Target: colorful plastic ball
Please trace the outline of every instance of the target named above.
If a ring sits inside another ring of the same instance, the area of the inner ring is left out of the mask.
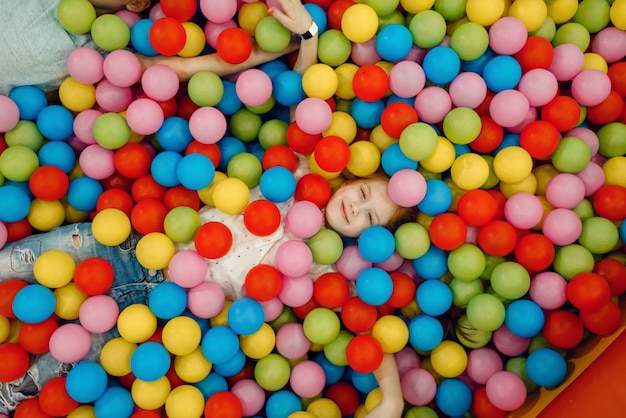
[[[417,287],[416,298],[417,304],[424,313],[431,316],[438,316],[446,312],[450,307],[452,303],[452,294],[449,287],[443,282],[436,280],[428,280],[423,282]]]
[[[472,400],[472,394],[471,390],[466,383],[459,379],[454,378],[450,379],[444,379],[439,385],[435,397],[435,402],[439,409],[445,414],[451,416],[459,416],[464,414],[470,409]]]
[[[276,53],[286,48],[289,44],[291,35],[290,31],[283,26],[274,16],[264,16],[256,25],[254,33],[254,38],[263,51]]]
[[[114,14],[103,14],[105,15],[98,16],[93,23],[90,30],[94,43],[101,49],[105,51],[112,52],[112,51],[125,48],[128,44],[130,40],[130,29],[124,20],[120,17]]]
[[[98,334],[108,331],[116,325],[119,314],[119,308],[114,299],[107,295],[96,295],[86,299],[81,305],[79,313],[79,319],[81,324],[87,331]]]
[[[506,220],[518,229],[530,229],[538,224],[543,216],[543,208],[540,200],[535,195],[525,192],[521,192],[513,195],[505,202],[504,212]]]
[[[556,245],[566,245],[571,244],[577,240],[582,230],[582,222],[576,213],[569,209],[563,208],[558,208],[552,210],[546,214],[542,222],[542,232],[547,237]]]
[[[49,250],[42,253],[35,261],[33,268],[33,273],[37,281],[44,286],[51,288],[58,288],[64,286],[72,280],[76,266],[76,264],[71,255],[61,250]]]
[[[0,344],[0,353],[7,362],[6,366],[0,373],[0,382],[10,382],[15,380],[24,375],[28,369],[30,360],[28,352],[22,348],[18,343],[6,343]]]
[[[513,357],[514,356],[518,356],[525,352],[530,348],[530,344],[533,340],[529,338],[523,338],[515,335],[504,324],[493,333],[492,338],[496,349],[502,354]]]
[[[565,378],[567,369],[566,363],[562,356],[555,350],[551,348],[540,348],[530,353],[527,359],[526,368],[528,375],[533,382],[540,386],[551,388],[555,387],[562,383]]]
[[[579,314],[584,326],[588,331],[598,335],[607,336],[614,332],[619,327],[620,321],[620,313],[619,306],[611,300],[607,302],[599,309],[595,311],[581,311]]]
[[[446,84],[452,81],[457,75],[460,69],[460,59],[458,54],[450,47],[440,45],[429,50],[426,54],[422,64],[427,80],[428,80],[435,84]]]
[[[92,222],[92,229],[95,239],[101,244],[109,246],[115,246],[120,244],[126,240],[130,234],[131,230],[131,223],[129,218],[125,213],[118,209],[114,208],[108,208],[97,213]]]
[[[55,201],[61,199],[67,193],[69,186],[69,180],[66,174],[59,168],[55,166],[40,166],[32,173],[29,179],[29,187],[34,196],[39,199],[45,201]]]
[[[184,384],[173,389],[167,397],[165,404],[165,410],[168,416],[172,418],[180,418],[202,416],[205,404],[204,398],[201,391],[193,385]]]
[[[179,20],[169,17],[161,17],[163,18],[156,19],[149,29],[149,39],[151,45],[159,54],[169,56],[177,54],[184,48],[186,41],[186,33],[184,28]]]
[[[401,384],[402,394],[406,401],[413,405],[426,405],[432,401],[435,397],[437,386],[435,379],[429,371],[418,367],[414,367],[407,370],[401,377],[400,384]]]
[[[296,359],[300,358],[306,354],[310,348],[311,343],[306,336],[302,325],[298,323],[289,323],[282,326],[278,331],[276,335],[276,348],[279,354],[288,359]]]
[[[0,120],[0,132],[6,132],[14,128],[17,124],[20,118],[20,111],[18,106],[12,99],[7,96],[1,96],[0,101],[0,110],[2,110],[2,117]]]
[[[354,4],[346,8],[341,18],[341,29],[345,36],[352,42],[361,43],[370,40],[376,33],[378,29],[378,16],[373,8],[366,4]]]
[[[340,327],[340,323],[339,318],[335,312],[327,308],[315,308],[306,315],[303,322],[303,327],[305,334],[310,341],[314,343],[324,345],[330,343],[339,335]]]
[[[241,28],[226,28],[217,36],[216,49],[218,54],[227,62],[231,64],[238,64],[244,62],[250,55],[252,51],[252,41],[249,35]]]
[[[364,270],[358,275],[356,282],[356,288],[357,294],[362,301],[373,306],[379,306],[387,302],[391,296],[393,289],[393,282],[389,274],[383,270],[377,267],[372,267]]]
[[[503,361],[498,352],[491,348],[487,347],[482,347],[470,351],[468,355],[468,362],[466,371],[469,377],[477,383],[481,384],[485,384],[492,375],[497,372],[503,370]]]
[[[202,331],[200,326],[196,319],[185,315],[170,319],[163,328],[162,336],[163,344],[169,353],[179,357],[179,364],[177,365],[180,371],[179,375],[183,374],[182,372],[185,368],[183,364],[187,358],[191,363],[194,353],[198,349],[197,354],[201,356],[199,349],[202,336]]]
[[[408,326],[409,330],[409,342],[413,348],[417,350],[428,351],[432,350],[440,344],[443,338],[444,334],[443,326],[439,320],[431,316],[424,314],[419,314],[410,321]]]
[[[440,14],[433,10],[423,10],[415,15],[410,21],[408,27],[414,43],[421,48],[431,48],[437,46],[444,38],[446,31],[446,24],[444,19]]]
[[[603,277],[598,274],[590,272],[583,272],[576,275],[569,280],[567,287],[567,298],[577,309],[593,311],[600,309],[609,299],[610,295],[610,288],[608,283]]]
[[[371,373],[379,367],[382,361],[384,352],[381,344],[375,337],[363,334],[364,335],[357,335],[351,339],[346,348],[346,356],[349,366],[354,370],[360,373]]]
[[[226,391],[218,391],[210,396],[207,400],[204,410],[204,416],[211,417],[225,414],[225,418],[234,418],[242,416],[242,403],[239,397],[234,393]]]
[[[491,49],[498,54],[513,55],[521,50],[527,41],[528,35],[525,24],[520,19],[510,16],[499,18],[489,29],[489,44]]]
[[[174,97],[178,91],[179,85],[178,77],[174,71],[168,67],[162,64],[156,64],[145,70],[141,78],[141,85],[146,95],[150,98],[159,102],[164,102]]]
[[[24,322],[33,324],[42,322],[48,318],[54,311],[56,307],[56,300],[53,293],[50,289],[39,284],[31,284],[21,289],[16,293],[12,303],[12,309],[16,318]]]
[[[157,319],[148,306],[141,304],[132,304],[123,309],[120,313],[117,323],[117,327],[120,334],[123,338],[130,342],[139,343],[146,341],[153,335],[157,327]]]
[[[440,375],[444,377],[450,378],[460,376],[466,368],[468,361],[467,355],[463,347],[459,343],[449,340],[444,340],[431,352],[431,363],[434,370]]]
[[[236,334],[247,336],[258,331],[264,322],[264,314],[263,309],[259,302],[249,297],[245,297],[239,299],[232,303],[228,310],[228,324]]]
[[[261,70],[257,69],[249,69],[241,73],[236,82],[236,93],[240,100],[245,104],[251,106],[259,106],[266,102],[270,97],[272,93],[272,84],[271,80],[267,74]]]
[[[254,369],[254,375],[257,382],[264,389],[271,391],[280,391],[289,382],[290,374],[290,366],[286,358],[276,353],[272,353],[258,360]],[[272,404],[270,396],[268,403]]]
[[[413,44],[412,34],[407,27],[401,24],[394,24],[392,23],[385,26],[379,30],[376,36],[376,49],[379,55],[384,59],[388,61],[399,61],[405,58],[409,53]]]
[[[70,371],[67,376],[66,385],[66,389],[69,396],[76,401],[80,403],[87,403],[92,402],[99,398],[105,392],[107,385],[107,375],[102,366],[95,362],[87,361],[83,361],[76,364]]]
[[[489,114],[494,121],[506,128],[511,128],[521,123],[527,115],[530,108],[528,100],[524,94],[517,90],[511,89],[506,89],[496,93],[489,105]]]
[[[498,55],[487,62],[483,70],[483,74],[482,75],[488,88],[495,93],[515,88],[518,84],[521,78],[522,74],[521,68],[519,64],[513,57],[506,55]]]
[[[383,98],[387,92],[389,87],[389,79],[387,73],[382,67],[375,64],[363,64],[356,72],[352,80],[352,87],[357,97],[366,102],[374,102]]]
[[[313,398],[321,393],[326,383],[326,378],[322,367],[317,363],[311,360],[304,360],[293,367],[289,381],[289,382],[294,393],[304,398]]]
[[[579,316],[572,312],[564,310],[556,310],[550,312],[546,315],[545,324],[543,328],[543,335],[549,344],[557,348],[568,349],[574,347],[582,340],[584,333],[584,326]]]
[[[42,386],[39,397],[39,401],[41,408],[45,413],[55,416],[68,415],[78,407],[78,403],[69,396],[65,387],[66,383],[66,376],[60,376],[51,379]]]
[[[502,410],[509,411],[515,410],[522,406],[526,400],[526,387],[521,377],[514,373],[509,371],[498,371],[490,377],[486,384],[486,393],[489,400],[496,407]]]
[[[611,90],[611,82],[607,74],[599,70],[590,69],[581,72],[574,77],[572,81],[572,97],[579,103],[584,106],[594,106],[603,102],[608,96]],[[588,89],[591,84],[595,87],[592,89]]]
[[[60,105],[49,105],[40,111],[37,117],[37,126],[41,133],[45,137],[51,140],[66,140],[72,133],[74,118],[70,111],[66,108]]]
[[[505,315],[505,309],[501,301],[496,296],[485,293],[474,296],[467,305],[467,317],[471,324],[478,330],[491,331],[498,329],[498,327],[504,323]]]
[[[158,131],[162,125],[164,120],[164,114],[162,108],[153,100],[149,98],[139,98],[131,103],[128,107],[126,113],[126,120],[130,128],[135,132],[142,135],[150,135]]]
[[[215,168],[211,160],[203,154],[196,153],[192,153],[184,156],[179,162],[176,168],[176,173],[179,180],[182,185],[191,190],[199,190],[205,188],[213,181],[214,177]]]
[[[126,388],[120,387],[108,387],[105,391],[94,403],[94,412],[99,416],[106,417],[121,416],[119,415],[125,416],[133,412],[135,406],[131,394]]]
[[[91,335],[85,328],[78,324],[69,323],[60,326],[52,335],[49,342],[51,355],[57,360],[63,363],[73,363],[82,360],[87,354],[91,347]]]
[[[158,318],[168,320],[170,320],[182,314],[186,307],[187,297],[184,288],[172,282],[163,282],[165,283],[160,283],[153,289],[148,298],[148,305],[153,314]]]
[[[508,329],[515,335],[525,338],[530,338],[535,336],[542,330],[544,323],[544,315],[540,306],[532,301],[523,299],[512,302],[506,309],[505,323]]]
[[[426,78],[424,71],[418,63],[407,60],[403,60],[395,64],[390,71],[389,76],[389,87],[392,92],[400,97],[407,98],[415,97],[424,87]]]
[[[130,363],[133,374],[140,380],[148,382],[152,382],[164,376],[169,369],[171,362],[170,355],[165,347],[159,343],[150,341],[139,345],[132,354]]]

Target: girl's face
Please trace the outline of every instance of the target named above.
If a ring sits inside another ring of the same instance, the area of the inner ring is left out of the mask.
[[[384,179],[360,179],[345,183],[331,196],[325,209],[325,215],[328,226],[345,237],[358,237],[366,228],[376,225],[386,225],[399,208],[392,200],[387,191],[388,181]]]

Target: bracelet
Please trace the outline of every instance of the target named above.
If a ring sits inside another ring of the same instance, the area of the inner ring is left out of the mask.
[[[314,20],[312,23],[310,27],[305,33],[301,34],[302,38],[306,40],[307,39],[309,39],[317,35],[318,33],[318,27]]]

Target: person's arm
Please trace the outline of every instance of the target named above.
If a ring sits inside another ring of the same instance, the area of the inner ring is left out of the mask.
[[[382,393],[382,400],[380,404],[366,414],[364,418],[401,418],[404,406],[404,402],[401,389],[399,375],[395,358],[393,354],[384,354],[381,365],[373,372],[376,378]]]

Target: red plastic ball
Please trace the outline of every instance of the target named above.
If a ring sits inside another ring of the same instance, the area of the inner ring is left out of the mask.
[[[329,28],[337,30],[341,30],[341,22],[343,15],[349,6],[350,7],[356,3],[352,0],[334,0],[329,6],[327,10],[327,14],[328,24]]]
[[[415,299],[417,284],[408,274],[399,271],[395,271],[390,273],[393,285],[392,295],[385,304],[392,308],[397,309],[405,307]]]
[[[604,125],[618,120],[624,110],[624,102],[621,95],[614,90],[611,91],[605,100],[599,104],[587,107],[587,119],[591,122],[598,125]]]
[[[163,203],[168,211],[169,211],[178,206],[186,206],[198,211],[202,204],[199,196],[196,191],[188,189],[180,184],[167,190],[163,198]]]
[[[580,108],[576,100],[568,96],[559,95],[554,98],[541,109],[541,119],[542,119],[553,124],[559,132],[566,132],[576,127],[579,121],[581,112]]]
[[[168,212],[168,210],[164,204],[160,201],[155,199],[146,199],[136,203],[131,212],[130,220],[134,229],[143,235],[154,232],[164,232],[164,220]]]
[[[0,356],[3,365],[0,369],[0,382],[10,382],[19,378],[28,370],[30,359],[28,352],[18,344],[14,343],[4,343],[0,345]]]
[[[204,410],[204,417],[209,418],[242,418],[243,408],[241,401],[237,395],[228,391],[220,391],[212,394],[207,401]]]
[[[371,373],[379,367],[383,358],[383,351],[381,343],[375,338],[366,334],[362,334],[356,336],[351,339],[346,348],[346,358],[349,366],[354,370],[360,373]]]
[[[16,317],[13,311],[12,305],[16,294],[23,288],[30,284],[24,280],[20,279],[10,279],[0,283],[0,314],[8,319],[15,319]]]
[[[490,114],[489,107],[496,93],[488,89],[484,100],[474,109],[479,116],[482,117],[490,117]]]
[[[40,405],[39,396],[37,396],[32,398],[23,400],[17,407],[14,413],[13,418],[53,418],[52,416],[44,412]]]
[[[543,334],[548,343],[552,344],[555,348],[568,349],[573,348],[582,340],[584,333],[584,327],[582,321],[575,313],[564,310],[557,310],[547,313],[543,329]]]
[[[159,3],[163,12],[166,16],[174,18],[182,22],[188,21],[195,15],[197,8],[197,0],[161,0]]]
[[[66,173],[57,166],[45,165],[37,168],[31,175],[29,179],[29,186],[32,193],[35,197],[43,201],[55,201],[60,199],[66,195],[69,187],[69,179]]]
[[[601,275],[591,272],[583,272],[575,275],[569,281],[567,287],[567,295],[568,299],[572,305],[581,310],[586,310],[593,311],[599,309],[609,300],[611,291],[608,283]]]
[[[220,222],[208,222],[197,229],[194,239],[196,249],[200,254],[206,258],[213,259],[217,259],[222,257],[228,253],[232,245],[233,239],[232,233],[227,226]]]
[[[555,249],[553,244],[548,238],[541,234],[531,233],[520,238],[515,249],[515,260],[530,272],[538,272],[547,269],[553,262],[555,255]]]
[[[221,150],[217,144],[205,144],[200,142],[196,140],[192,140],[185,150],[186,155],[193,153],[197,153],[202,154],[209,158],[212,162],[215,167],[219,165],[221,158]]]
[[[480,153],[490,153],[496,150],[501,145],[504,135],[504,129],[499,125],[489,116],[480,116],[481,124],[481,129],[477,137],[467,145],[474,151]]]
[[[123,189],[109,189],[100,194],[96,202],[96,211],[99,212],[105,209],[110,208],[118,209],[125,213],[128,216],[130,216],[134,203],[131,195]]]
[[[258,264],[250,269],[246,275],[244,285],[244,287],[248,296],[258,301],[268,301],[278,296],[282,288],[283,282],[281,274],[274,266],[266,264]]]
[[[193,100],[188,96],[183,96],[178,102],[177,110],[176,115],[188,121],[193,113],[197,110],[200,106],[193,102]]]
[[[496,203],[496,212],[493,219],[499,219],[501,220],[505,218],[504,213],[504,208],[507,201],[507,197],[503,193],[498,190],[492,189],[488,190],[488,192],[493,198]]]
[[[136,143],[128,143],[115,151],[114,158],[114,165],[118,172],[124,176],[130,178],[135,179],[149,173],[152,161],[152,156],[149,150],[143,145]]]
[[[331,135],[322,138],[316,145],[314,149],[314,156],[316,164],[323,170],[329,172],[337,172],[341,171],[346,167],[350,160],[351,153],[349,144],[345,140],[337,136]]]
[[[157,411],[155,411],[149,410],[151,411],[143,410],[138,410],[138,411],[132,414],[130,418],[159,418],[163,415]]]
[[[626,218],[626,187],[615,184],[608,184],[600,187],[593,196],[592,201],[593,207],[596,215],[608,219],[613,222],[618,222]]]
[[[247,60],[251,54],[253,46],[252,40],[246,31],[238,27],[231,27],[223,30],[218,36],[216,42],[216,51],[221,58],[228,63],[233,64],[239,64]]]
[[[355,73],[352,80],[352,87],[356,96],[360,99],[367,102],[373,102],[382,99],[389,89],[389,78],[385,70],[381,67],[375,64],[363,64]]]
[[[78,402],[73,399],[69,396],[65,387],[66,379],[65,375],[48,380],[41,389],[39,397],[39,402],[42,410],[46,413],[53,416],[66,416],[78,407]]]
[[[134,179],[131,179],[123,175],[116,171],[112,175],[102,180],[100,180],[100,184],[103,186],[104,190],[115,188],[121,189],[130,192],[133,184]]]
[[[497,407],[488,399],[486,391],[486,386],[479,386],[474,392],[472,398],[471,411],[473,415],[477,418],[504,418],[507,416],[507,412]]]
[[[158,184],[151,174],[147,174],[133,181],[131,192],[131,196],[135,202],[139,202],[145,199],[151,199],[162,200],[167,190],[165,186]]]
[[[621,323],[622,313],[619,305],[612,300],[608,300],[600,309],[593,311],[580,311],[579,314],[581,320],[585,328],[592,333],[602,336],[610,335],[617,330]]]
[[[293,172],[296,170],[298,163],[298,159],[292,149],[285,145],[279,145],[274,145],[265,150],[262,157],[262,163],[263,171],[275,166],[281,166],[286,168]]]
[[[314,284],[313,296],[318,304],[323,307],[334,309],[343,305],[349,297],[350,290],[348,281],[342,274],[335,272],[328,272],[319,277]]]
[[[410,125],[418,122],[418,115],[416,109],[411,105],[405,102],[399,101],[401,102],[395,102],[386,106],[381,115],[381,126],[384,132],[391,137],[398,139],[405,128]]]
[[[16,222],[4,222],[7,229],[7,242],[13,242],[19,240],[28,236],[32,234],[33,230],[32,226],[29,222],[27,216]]]
[[[294,200],[299,201],[306,200],[314,203],[321,209],[325,207],[331,195],[331,188],[329,182],[321,175],[313,173],[309,173],[299,179],[296,184],[296,189],[294,193]]]
[[[546,69],[550,66],[553,58],[554,52],[552,44],[546,39],[540,36],[531,36],[528,37],[524,46],[514,56],[520,65],[523,73],[539,68]]]
[[[305,155],[311,154],[314,150],[317,143],[321,138],[321,134],[309,134],[303,131],[294,121],[288,127],[286,133],[286,141],[289,147],[291,147],[293,151]]]
[[[467,226],[461,217],[455,213],[447,212],[435,216],[432,220],[429,229],[430,238],[432,243],[439,248],[446,251],[454,250],[464,243],[467,235]]]
[[[487,254],[492,256],[501,257],[508,255],[514,250],[517,242],[517,233],[514,227],[506,221],[495,219],[481,227],[478,233],[477,240],[479,247]]]
[[[52,335],[58,327],[58,323],[51,316],[42,322],[34,324],[24,323],[21,324],[18,335],[18,339],[21,346],[27,351],[32,354],[37,355],[46,354],[49,350],[49,342]]]
[[[347,417],[353,415],[360,405],[360,395],[356,388],[351,384],[345,381],[339,381],[328,386],[325,393],[325,397],[333,401],[339,407],[342,417]]]
[[[270,201],[264,199],[260,199],[249,204],[244,211],[243,216],[244,225],[245,225],[248,231],[257,236],[266,236],[271,234],[277,230],[280,225],[281,219],[281,214],[276,204]]]
[[[457,204],[457,213],[468,226],[479,227],[484,225],[491,221],[495,216],[497,208],[496,201],[490,193],[484,190],[477,189],[467,191],[461,195]]]
[[[297,307],[292,307],[292,310],[296,317],[302,320],[306,317],[306,315],[314,309],[320,307],[313,297],[311,297],[308,302],[301,306]]]
[[[612,89],[622,96],[626,96],[626,61],[622,61],[612,64],[608,69],[607,74],[611,82]]]
[[[344,303],[341,313],[341,318],[342,322],[347,329],[355,333],[365,332],[370,330],[374,325],[378,317],[377,312],[375,307],[364,302],[357,296],[353,296]]]
[[[561,134],[553,124],[544,120],[538,120],[532,122],[522,129],[520,136],[520,146],[528,152],[534,159],[544,160],[549,158],[556,149],[561,139]]]
[[[170,117],[174,116],[177,114],[178,106],[177,99],[178,98],[174,97],[170,99],[165,101],[161,101],[157,102],[163,111],[164,117],[166,119]]]
[[[602,276],[607,282],[609,284],[611,296],[616,296],[626,291],[626,266],[621,262],[616,259],[608,257],[605,257],[596,262],[593,269],[593,272]]]
[[[186,41],[186,32],[181,22],[174,18],[170,17],[163,17],[155,20],[151,26],[148,35],[151,46],[161,55],[172,56],[178,53],[184,48]]]
[[[74,282],[81,291],[89,295],[99,295],[108,291],[114,282],[115,274],[113,267],[109,261],[100,257],[89,257],[77,262],[74,274]]]

